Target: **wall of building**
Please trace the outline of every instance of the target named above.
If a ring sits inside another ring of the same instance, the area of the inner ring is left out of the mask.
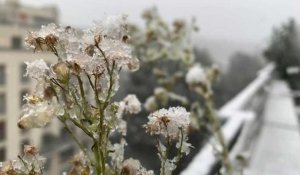
[[[17,121],[19,120],[21,113],[22,98],[26,93],[30,93],[34,88],[35,84],[34,80],[22,77],[26,70],[25,61],[32,61],[38,59],[43,59],[48,63],[55,63],[56,57],[50,53],[34,53],[24,48],[24,38],[29,31],[36,30],[42,26],[51,22],[58,23],[58,9],[52,6],[42,8],[38,8],[22,6],[17,0],[9,0],[2,4],[0,2],[0,162],[11,159],[15,159],[21,152],[24,144],[34,144],[41,150],[41,154],[48,159],[47,167],[49,174],[55,175],[60,174],[62,167],[66,167],[67,160],[71,154],[75,153],[76,149],[73,142],[66,134],[58,120],[54,120],[50,125],[43,129],[22,130],[17,127]]]

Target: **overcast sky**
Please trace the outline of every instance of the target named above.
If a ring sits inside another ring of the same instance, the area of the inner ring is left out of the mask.
[[[169,20],[176,18],[190,18],[194,15],[201,30],[199,35],[210,38],[217,38],[229,40],[242,41],[246,41],[254,43],[261,43],[266,41],[270,34],[271,30],[274,25],[278,25],[290,17],[294,18],[300,22],[300,0],[21,0],[26,4],[40,5],[53,4],[57,5],[60,11],[61,23],[64,24],[79,26],[89,26],[93,20],[102,18],[103,16],[113,14],[128,14],[131,21],[137,22],[141,22],[140,17],[141,11],[146,8],[151,6],[156,5],[163,16]]]

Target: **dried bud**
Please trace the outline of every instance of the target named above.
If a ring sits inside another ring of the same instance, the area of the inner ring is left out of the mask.
[[[45,37],[45,41],[48,47],[48,50],[52,50],[53,46],[54,48],[56,44],[57,45],[59,38],[56,36],[52,34],[50,34]]]
[[[44,99],[48,100],[52,100],[52,99],[55,95],[56,94],[54,89],[50,86],[46,88],[45,87],[44,94]]]
[[[94,37],[95,45],[99,45],[101,43],[102,39],[102,35],[98,33],[97,34],[96,33]]]
[[[17,173],[13,166],[11,161],[6,161],[8,162],[5,162],[3,166],[0,170],[0,175],[17,175]]]
[[[93,56],[94,54],[94,45],[90,45],[85,49],[85,53],[90,56]]]
[[[58,80],[59,80],[64,83],[66,83],[68,81],[69,77],[69,69],[66,63],[64,62],[59,62],[57,63],[52,67],[53,71],[57,76]]]
[[[28,35],[25,39],[25,41],[26,45],[33,49],[35,50],[33,51],[39,51],[48,50],[48,47],[45,40],[42,38],[37,36],[35,33],[32,32],[28,34]]]
[[[129,36],[128,35],[124,35],[122,38],[122,41],[125,43],[127,43],[129,39]]]
[[[33,156],[37,155],[39,151],[38,150],[35,146],[29,145],[24,145],[24,151],[23,149],[25,156]]]
[[[72,74],[79,75],[81,73],[82,69],[81,68],[77,63],[73,62],[71,63],[69,63],[69,68]]]

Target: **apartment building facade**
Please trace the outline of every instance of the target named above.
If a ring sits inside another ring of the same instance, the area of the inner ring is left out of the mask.
[[[0,2],[0,162],[11,159],[15,159],[22,151],[24,144],[32,144],[38,147],[43,155],[48,159],[46,167],[48,174],[58,175],[66,169],[66,162],[76,151],[70,138],[60,124],[58,120],[54,120],[54,123],[42,129],[22,130],[17,127],[17,122],[20,117],[21,107],[24,103],[23,96],[31,92],[34,87],[35,81],[23,76],[26,71],[26,66],[25,61],[30,61],[38,59],[43,59],[49,64],[55,62],[56,58],[53,54],[47,53],[34,53],[30,50],[26,50],[24,46],[24,39],[26,34],[32,30],[36,30],[41,26],[52,22],[57,24],[58,20],[58,9],[52,6],[39,8],[22,6],[17,0],[8,0],[1,4]]]

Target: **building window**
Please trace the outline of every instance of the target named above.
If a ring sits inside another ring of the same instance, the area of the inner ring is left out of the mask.
[[[13,36],[12,39],[12,49],[21,49],[22,47],[22,38],[19,36]]]
[[[6,80],[5,65],[0,65],[0,85],[4,85]]]
[[[6,152],[5,148],[0,148],[0,162],[2,162],[6,161]]]
[[[5,140],[6,136],[6,126],[5,122],[0,122],[0,142],[4,140]]]
[[[21,66],[21,72],[20,70],[21,74],[20,76],[21,78],[21,82],[24,83],[30,82],[28,81],[30,80],[28,76],[24,76],[26,73],[27,66],[24,62]]]
[[[28,93],[29,95],[29,90],[25,89],[21,91],[20,94],[20,104],[21,108],[25,103],[26,105],[26,101],[24,99],[24,95],[25,97]]]
[[[0,114],[5,114],[6,110],[6,97],[4,93],[3,93],[1,94],[0,95]]]

